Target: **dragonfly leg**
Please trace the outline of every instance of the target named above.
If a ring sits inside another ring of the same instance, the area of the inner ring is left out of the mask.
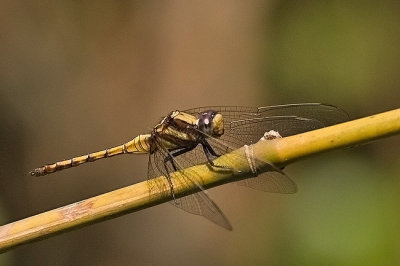
[[[194,149],[197,146],[193,146],[191,147],[183,148],[178,150],[171,154],[174,158],[185,153],[190,151]]]
[[[174,158],[175,157],[185,153],[189,151],[194,149],[197,146],[192,146],[194,147],[184,148],[179,150],[171,154],[169,153],[167,157],[164,160],[164,165],[167,175],[166,177],[168,181],[170,187],[171,193],[175,201],[176,201],[173,185],[169,175],[169,171],[167,165],[168,162],[170,162],[175,172],[176,171],[178,170],[175,163]]]
[[[218,155],[207,141],[208,140],[203,140],[202,145],[203,145],[203,149],[207,149],[210,154],[216,157],[218,157],[221,155]]]
[[[175,202],[176,201],[175,192],[174,194],[174,189],[169,173],[167,165],[167,162],[170,160],[175,170],[176,167],[172,161],[173,160],[168,158],[171,156],[168,156],[168,157],[164,159],[164,165],[166,172],[166,176],[165,176],[167,180],[170,187],[171,194]]]
[[[167,173],[169,174],[169,171],[167,167],[167,163],[170,162],[175,172],[176,170],[177,172],[177,168],[174,162],[173,157],[170,153],[164,160],[164,166]]]
[[[201,142],[204,152],[210,165],[217,168],[221,168],[230,170],[234,170],[232,168],[227,166],[217,165],[213,162],[211,156],[217,157],[221,156],[217,154],[211,146],[205,139],[203,142]]]
[[[175,172],[176,171],[178,170],[174,161],[174,158],[185,153],[190,151],[192,150],[197,146],[191,146],[193,147],[183,148],[178,150],[173,153],[168,155],[164,160],[164,164],[167,164],[165,163],[170,162]]]

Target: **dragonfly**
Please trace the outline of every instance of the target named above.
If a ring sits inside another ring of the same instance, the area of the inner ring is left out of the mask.
[[[150,195],[155,187],[169,192],[173,199],[169,202],[183,210],[193,214],[202,216],[225,229],[232,230],[232,225],[218,206],[210,197],[201,184],[201,174],[194,171],[185,171],[188,167],[205,163],[215,170],[230,171],[236,171],[231,165],[222,165],[214,163],[214,159],[243,146],[247,147],[265,137],[267,132],[275,132],[276,134],[269,134],[267,139],[289,136],[332,125],[344,122],[349,119],[348,114],[336,106],[318,103],[298,103],[260,107],[226,106],[209,106],[171,112],[166,116],[147,134],[141,134],[124,144],[100,151],[45,165],[30,172],[31,176],[42,176],[86,163],[123,154],[148,154],[148,180]],[[255,176],[236,182],[242,185],[267,192],[284,193],[294,193],[298,190],[296,184],[279,168],[271,164],[269,170],[261,173],[254,171]],[[198,193],[176,196],[171,178],[172,172],[182,187],[197,187]],[[155,182],[159,176],[164,176],[167,180],[161,185]],[[239,156],[234,159],[249,162],[247,156]]]

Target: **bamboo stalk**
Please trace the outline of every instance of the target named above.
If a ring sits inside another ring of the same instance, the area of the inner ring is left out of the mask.
[[[147,181],[145,181],[78,202],[52,210],[1,226],[0,227],[0,253],[19,245],[45,238],[82,226],[87,225],[166,202],[172,200],[167,183],[164,190],[153,191],[150,198],[149,193],[149,187]],[[254,156],[259,159],[280,166],[286,165],[292,162],[311,155],[335,149],[357,145],[381,138],[400,133],[400,109],[391,111],[316,130],[293,136],[267,141],[261,141],[253,145]],[[234,163],[234,168],[240,170],[237,174],[229,171],[215,171],[206,165],[199,165],[188,169],[188,171],[194,170],[201,175],[200,183],[206,188],[214,187],[224,183],[232,182],[244,178],[252,176],[251,168],[242,160],[238,163]],[[237,155],[243,155],[245,149],[241,148],[216,159],[216,164],[220,160],[233,161]],[[189,191],[193,193],[197,191],[195,186],[191,187],[183,187],[174,182],[175,192],[177,197]],[[165,182],[165,177],[159,177],[159,182]],[[172,174],[170,178],[174,181],[176,175]]]

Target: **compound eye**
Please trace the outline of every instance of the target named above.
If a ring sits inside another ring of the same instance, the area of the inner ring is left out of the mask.
[[[212,133],[212,127],[213,121],[212,114],[208,112],[204,112],[206,113],[202,113],[199,118],[198,125],[199,129],[205,133],[211,135]]]

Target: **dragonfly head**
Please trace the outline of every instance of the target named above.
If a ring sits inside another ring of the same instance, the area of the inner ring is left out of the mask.
[[[203,113],[199,116],[198,123],[197,121],[199,130],[203,132],[208,135],[215,137],[219,137],[223,135],[224,133],[224,129],[223,116],[220,114],[212,110]]]

